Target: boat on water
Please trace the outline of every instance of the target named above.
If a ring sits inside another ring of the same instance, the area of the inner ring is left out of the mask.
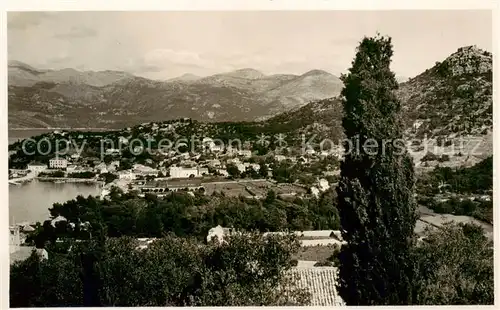
[[[65,181],[63,180],[57,180],[55,181],[53,182],[58,184],[59,183],[65,183]]]

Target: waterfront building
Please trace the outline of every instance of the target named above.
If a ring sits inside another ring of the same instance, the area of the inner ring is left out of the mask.
[[[27,170],[29,170],[33,172],[41,172],[47,170],[48,166],[45,164],[34,162],[27,165]]]
[[[68,161],[65,159],[55,157],[57,158],[50,159],[49,162],[49,168],[56,169],[66,169],[68,165]]]

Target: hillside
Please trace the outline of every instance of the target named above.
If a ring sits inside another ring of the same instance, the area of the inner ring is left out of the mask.
[[[269,136],[284,134],[287,144],[300,145],[304,134],[307,140],[315,135],[314,142],[327,138],[337,143],[342,137],[341,119],[342,115],[341,101],[333,95],[340,91],[340,79],[324,71],[313,70],[299,76],[287,74],[267,75],[252,69],[243,69],[197,79],[190,76],[172,81],[154,81],[137,77],[122,79],[102,87],[83,84],[74,80],[66,82],[39,82],[30,86],[9,85],[9,127],[101,127],[117,129],[149,122],[172,124],[169,120],[188,118],[193,120],[177,128],[176,137],[193,134],[226,138],[240,138],[254,143],[261,134]],[[405,134],[418,169],[431,169],[435,166],[471,166],[492,154],[492,54],[472,46],[461,48],[444,60],[421,74],[401,84],[396,93],[402,104],[405,123]],[[23,71],[28,78],[46,73],[27,66]],[[11,63],[15,70],[19,64]]]
[[[293,107],[300,106],[307,102],[315,100],[319,98],[326,98],[333,97],[339,94],[343,86],[341,80],[337,77],[325,71],[319,70],[312,70],[289,81],[285,84],[279,87],[272,89],[269,93],[270,96],[281,99],[287,107]]]
[[[68,68],[60,70],[40,70],[18,61],[9,61],[8,69],[9,85],[16,86],[32,86],[38,82],[69,83],[85,84],[98,87],[107,85],[126,79],[132,78],[132,75],[124,72],[107,70],[105,71],[79,71],[74,69]]]
[[[115,129],[147,121],[161,121],[186,117],[197,120],[213,122],[230,121],[251,121],[265,119],[296,106],[305,104],[310,101],[327,98],[338,95],[341,83],[339,79],[327,72],[315,70],[302,76],[279,74],[267,76],[257,70],[246,68],[202,78],[188,74],[166,81],[155,81],[116,71],[83,72],[72,69],[54,70],[38,70],[20,62],[10,61],[9,66],[9,127],[80,127],[85,126]],[[78,112],[77,117],[72,114]]]
[[[493,129],[492,66],[492,54],[473,46],[469,46],[461,48],[441,62],[405,83],[401,84],[397,94],[403,104],[403,112],[407,129],[406,134],[409,139],[416,139],[422,142],[413,142],[411,150],[418,166],[425,170],[431,169],[436,166],[471,166],[493,154]],[[445,160],[440,159],[436,154],[446,154]]]
[[[398,96],[404,104],[404,110],[408,127],[413,127],[413,135],[421,137],[425,134],[430,137],[471,134],[475,135],[486,134],[493,126],[492,112],[493,108],[492,93],[492,54],[472,46],[468,46],[459,49],[443,61],[419,75],[402,84],[398,92]]]

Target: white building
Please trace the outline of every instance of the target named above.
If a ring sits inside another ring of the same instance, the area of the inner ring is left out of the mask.
[[[189,168],[175,166],[171,166],[169,169],[170,177],[173,178],[181,178],[200,177],[204,175],[204,174],[208,174],[208,168],[193,167]]]
[[[39,172],[44,171],[48,168],[46,164],[36,163],[32,163],[27,165],[27,170],[38,173]]]
[[[68,161],[65,159],[58,158],[54,158],[49,160],[49,168],[58,169],[66,169],[68,165]]]
[[[198,176],[198,168],[196,167],[187,168],[183,167],[171,166],[169,169],[169,173],[171,178],[185,178],[194,177]]]
[[[330,187],[329,183],[326,179],[322,178],[323,179],[319,179],[318,183],[318,187],[320,191],[325,191],[329,189]]]
[[[246,168],[244,164],[242,163],[236,163],[235,165],[238,169],[240,173],[242,173],[246,171]]]
[[[209,242],[215,239],[218,239],[219,242],[223,242],[224,236],[229,234],[231,233],[231,229],[227,228],[224,228],[219,225],[210,229],[207,235],[207,242]]]
[[[202,141],[202,143],[206,148],[211,149],[215,146],[215,142],[214,144],[213,139],[209,138],[210,137],[205,137]]]

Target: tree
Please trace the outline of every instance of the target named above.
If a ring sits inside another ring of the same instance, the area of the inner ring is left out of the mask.
[[[309,299],[309,293],[292,283],[288,272],[292,265],[292,257],[297,251],[300,245],[296,236],[290,234],[281,236],[266,236],[256,233],[239,233],[234,235],[225,237],[223,242],[213,241],[203,244],[193,239],[181,238],[168,235],[141,248],[138,240],[130,237],[110,238],[89,242],[76,242],[72,244],[72,250],[65,254],[50,255],[50,259],[43,261],[33,257],[11,267],[10,288],[11,306],[21,307],[68,306],[193,306],[307,305]]]
[[[265,200],[264,200],[266,204],[271,204],[276,200],[276,196],[277,196],[275,192],[276,191],[270,190],[268,190]]]
[[[118,175],[111,173],[105,173],[100,175],[103,179],[104,177],[105,184],[111,183],[112,182],[117,179],[118,179]]]
[[[346,154],[341,166],[341,174],[337,192],[342,235],[347,244],[343,246],[339,258],[340,264],[338,289],[339,293],[347,305],[403,305],[412,303],[412,273],[414,269],[410,260],[413,235],[416,219],[414,194],[414,173],[412,160],[406,151],[402,137],[401,121],[399,117],[400,104],[393,91],[398,87],[395,78],[389,67],[392,53],[391,39],[377,35],[373,38],[364,38],[358,47],[356,56],[347,75],[341,76],[345,86],[342,91],[344,111],[343,126],[347,140],[345,144]]]
[[[441,229],[427,232],[423,243],[415,249],[415,253],[419,268],[417,303],[424,305],[435,305],[494,304],[494,277],[493,242],[486,237],[482,228],[474,224],[460,224],[446,223]]]
[[[268,168],[264,160],[261,160],[259,164],[259,173],[261,177],[267,179],[268,177]]]
[[[62,307],[83,304],[83,288],[79,276],[79,271],[68,257],[68,255],[63,255],[50,253],[48,260],[40,260],[39,256],[34,251],[28,259],[14,263],[10,268],[10,307]]]
[[[113,161],[113,157],[110,155],[105,155],[104,158],[104,162],[105,164],[109,164]]]
[[[245,174],[250,177],[254,179],[256,179],[260,178],[260,176],[259,172],[255,170],[251,165],[250,167],[246,168]]]
[[[226,168],[228,173],[231,178],[235,179],[240,177],[240,172],[238,168],[235,164],[231,163],[232,164],[228,164]]]

